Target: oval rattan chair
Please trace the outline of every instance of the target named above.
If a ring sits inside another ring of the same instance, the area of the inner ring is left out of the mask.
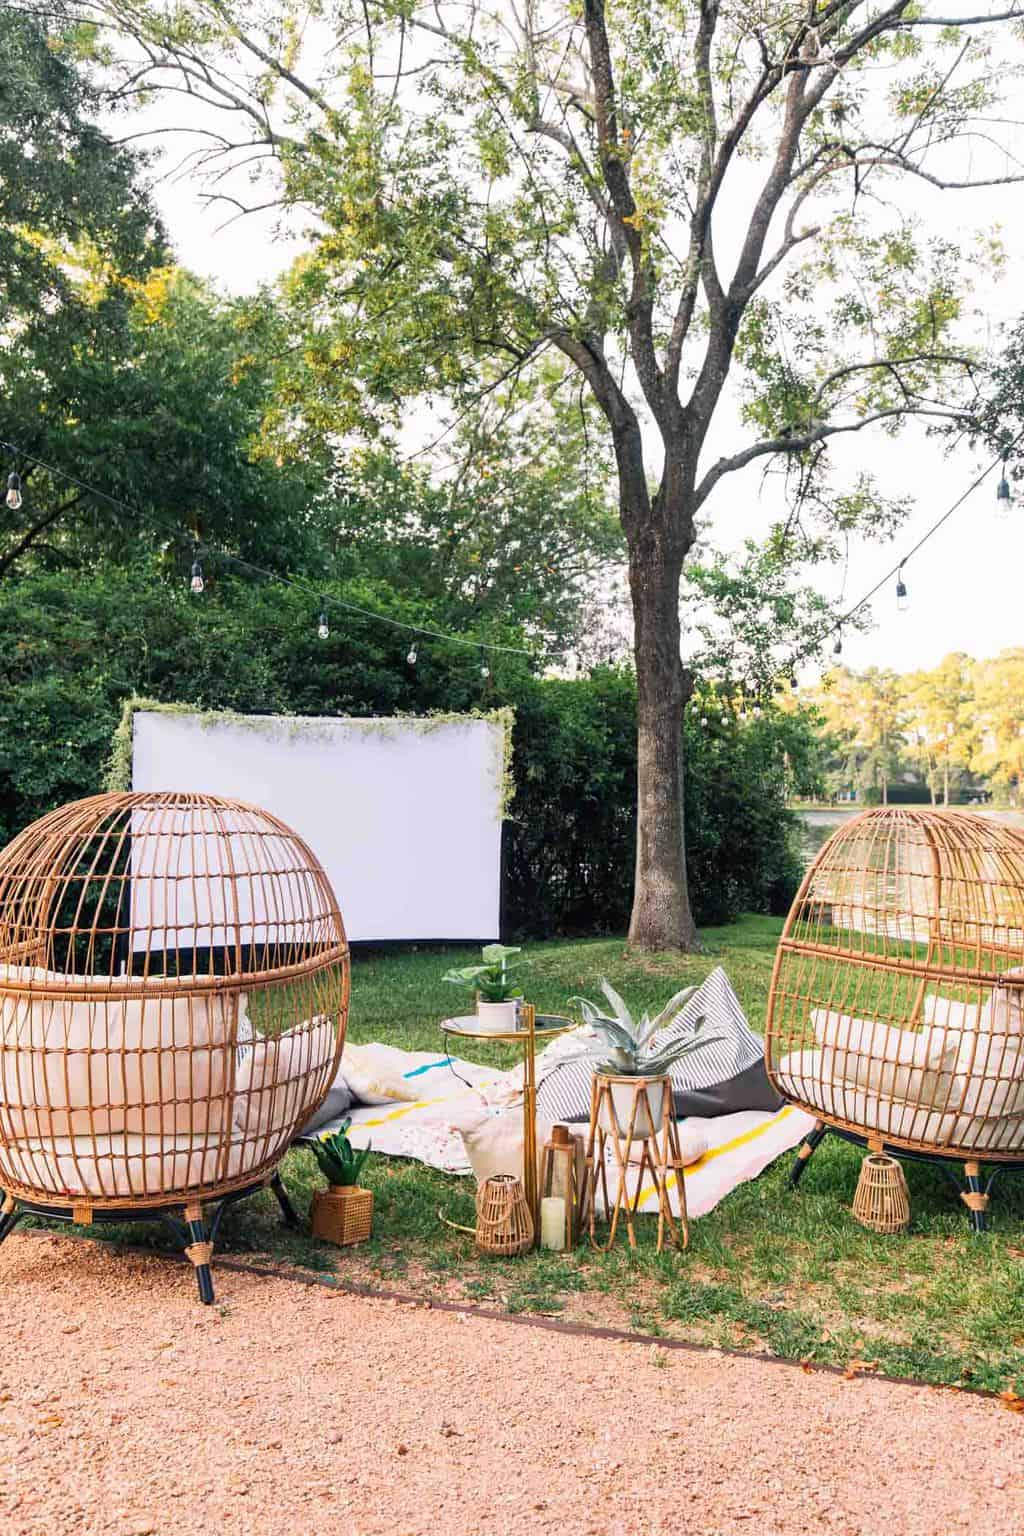
[[[213,1300],[209,1263],[218,1223],[226,1205],[269,1183],[289,1220],[295,1221],[277,1167],[293,1136],[324,1098],[335,1076],[344,1040],[349,984],[348,946],[337,902],[317,858],[295,833],[263,809],[205,794],[127,793],[101,795],[61,807],[27,828],[0,853],[0,1135],[1,1241],[26,1210],[78,1222],[163,1217],[178,1231],[197,1270],[201,1298]]]
[[[801,1147],[791,1177],[794,1184],[827,1130],[903,1156],[965,1163],[964,1196],[976,1228],[983,1228],[988,1189],[981,1182],[981,1164],[1024,1165],[1024,834],[994,819],[959,811],[885,807],[854,817],[822,846],[806,875],[786,922],[775,962],[766,1026],[766,1059],[769,1076],[781,1094],[816,1117],[816,1125]]]

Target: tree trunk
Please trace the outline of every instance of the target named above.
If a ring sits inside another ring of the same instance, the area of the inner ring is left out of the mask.
[[[700,948],[690,905],[685,862],[683,715],[693,684],[680,659],[679,589],[683,557],[664,534],[649,527],[630,541],[629,570],[635,633],[634,647],[637,682],[637,743],[638,807],[634,899],[628,939],[630,947],[647,951],[677,949],[691,952]]]
[[[944,764],[943,783],[943,806],[948,808],[949,804],[949,763],[947,758]]]

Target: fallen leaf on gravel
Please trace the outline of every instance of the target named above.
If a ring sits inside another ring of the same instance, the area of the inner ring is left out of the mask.
[[[408,1454],[408,1448],[403,1444],[399,1444],[397,1448],[397,1455],[404,1456]]]
[[[50,1414],[40,1419],[39,1423],[41,1427],[57,1427],[63,1424],[63,1417],[58,1414]]]
[[[1024,1397],[1021,1396],[1011,1391],[1005,1391],[999,1394],[999,1400],[1004,1407],[1010,1411],[1016,1413],[1024,1413]]]
[[[878,1370],[880,1364],[878,1360],[869,1361],[861,1359],[854,1359],[848,1363],[843,1373],[844,1379],[855,1379],[858,1375]]]

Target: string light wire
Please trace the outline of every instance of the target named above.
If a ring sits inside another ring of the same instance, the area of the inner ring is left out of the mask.
[[[323,596],[330,605],[412,635],[482,652],[519,655],[548,663],[565,660],[561,653],[540,653],[528,647],[483,641],[400,620],[331,595],[324,594],[302,579],[272,571],[240,556],[220,551],[218,559],[266,580],[277,582],[318,601]],[[58,476],[81,491],[97,498],[134,519],[143,521],[143,514],[119,498],[97,488],[64,470],[25,452],[8,441],[0,440],[0,449],[52,475]],[[178,537],[181,531],[177,525],[150,515],[148,522]]]

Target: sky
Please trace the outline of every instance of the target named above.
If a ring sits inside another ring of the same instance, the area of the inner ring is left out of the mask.
[[[873,626],[864,634],[844,634],[842,662],[851,667],[886,666],[902,672],[932,666],[953,649],[981,657],[1024,643],[1024,612],[1020,590],[1024,561],[1024,487],[1008,518],[998,516],[996,494],[999,470],[995,470],[903,570],[910,601],[906,613],[897,612],[894,577],[887,581],[872,605]],[[813,580],[830,597],[845,593],[845,607],[858,601],[968,488],[990,458],[962,444],[950,452],[913,423],[894,441],[874,429],[834,440],[830,452],[841,480],[868,466],[888,496],[912,496],[915,509],[893,542],[852,541],[847,568],[819,568]],[[155,181],[155,197],[164,215],[180,260],[230,293],[245,293],[284,270],[302,247],[297,224],[283,230],[275,214],[255,214],[225,225],[225,207],[204,205],[196,182],[170,174],[181,150],[165,150]],[[929,228],[968,242],[981,230],[998,230],[1007,257],[998,280],[983,279],[973,297],[978,342],[998,343],[1002,329],[1024,311],[1024,186],[941,193],[911,182],[900,191]],[[721,483],[713,504],[716,545],[729,550],[764,532],[780,511],[778,483],[765,485],[757,465]],[[747,434],[728,413],[717,428],[722,447],[710,443],[710,457],[747,439]],[[818,669],[809,664],[800,680],[812,681]],[[409,420],[406,435],[416,438],[418,422]]]

